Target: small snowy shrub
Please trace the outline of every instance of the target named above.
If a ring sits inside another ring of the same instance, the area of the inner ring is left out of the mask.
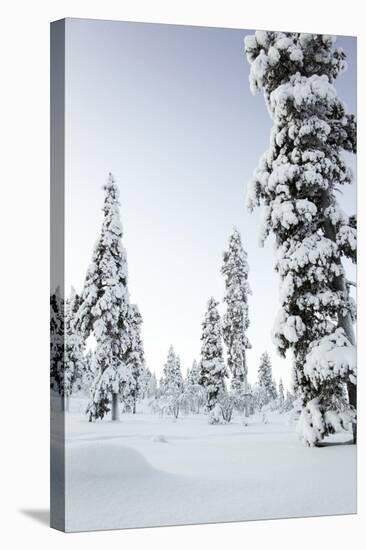
[[[219,424],[223,423],[222,410],[221,406],[217,402],[211,410],[210,410],[208,418],[208,423],[211,424]]]

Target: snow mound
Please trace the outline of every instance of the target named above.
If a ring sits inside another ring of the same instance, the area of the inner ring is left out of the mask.
[[[114,480],[117,482],[133,477],[150,476],[154,469],[140,453],[136,450],[122,445],[118,442],[112,441],[94,442],[88,442],[84,444],[74,445],[68,449],[68,455],[67,469],[69,473],[68,482],[77,485],[85,483],[86,480],[103,478]]]
[[[162,443],[166,443],[168,442],[165,436],[161,434],[151,437],[153,442]]]

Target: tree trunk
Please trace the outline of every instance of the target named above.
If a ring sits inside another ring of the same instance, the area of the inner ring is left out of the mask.
[[[118,421],[119,419],[119,408],[118,397],[118,393],[113,393],[112,396],[112,421]]]
[[[133,414],[136,414],[136,399],[134,396],[133,403],[133,411],[132,409]]]
[[[65,403],[65,412],[69,412],[70,404],[70,397],[71,396],[67,395],[64,397]]]

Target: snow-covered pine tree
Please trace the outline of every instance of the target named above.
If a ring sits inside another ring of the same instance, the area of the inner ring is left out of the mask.
[[[348,113],[333,84],[338,75],[346,68],[345,55],[342,50],[334,48],[334,38],[323,35],[258,31],[245,39],[245,50],[251,67],[250,83],[253,93],[262,89],[273,124],[269,149],[262,158],[249,188],[248,205],[250,209],[263,203],[265,212],[262,234],[263,240],[271,233],[275,235],[277,251],[276,267],[281,279],[281,308],[273,334],[278,348],[283,355],[291,348],[295,359],[295,386],[303,406],[297,431],[306,444],[315,445],[331,432],[353,420],[354,440],[356,440],[355,418],[356,406],[356,361],[354,332],[355,308],[349,293],[349,285],[342,262],[343,258],[356,259],[356,240],[355,217],[346,215],[339,207],[336,196],[342,186],[351,183],[352,175],[343,155],[343,151],[356,152],[356,124],[354,115]],[[342,400],[344,384],[348,387],[348,400]]]
[[[277,394],[275,386],[272,375],[272,368],[270,358],[267,352],[264,352],[261,356],[259,365],[258,370],[258,385],[262,393],[263,397],[263,401],[262,405],[266,405],[275,399]]]
[[[194,359],[192,363],[192,365],[191,369],[188,369],[187,374],[187,380],[190,385],[199,385],[200,375],[200,371],[198,362]]]
[[[128,335],[128,351],[126,355],[126,365],[129,369],[133,378],[133,383],[130,394],[132,406],[131,407],[134,415],[136,412],[136,407],[137,399],[140,397],[143,390],[143,378],[145,367],[144,352],[141,334],[142,317],[136,304],[131,304],[128,309],[126,324]]]
[[[63,392],[66,410],[69,410],[69,399],[74,390],[80,390],[82,386],[82,380],[85,368],[85,360],[84,356],[85,346],[84,341],[80,333],[75,326],[75,317],[80,305],[80,296],[76,293],[74,288],[71,286],[70,296],[66,299],[65,314],[65,356],[64,377]]]
[[[207,400],[206,404],[208,412],[212,412],[218,402],[219,393],[225,391],[225,379],[228,375],[223,357],[222,330],[219,312],[217,308],[218,303],[213,297],[208,300],[207,310],[202,325],[202,334],[201,338],[202,342],[200,368],[200,376],[199,383],[205,387]]]
[[[227,360],[229,369],[232,375],[231,384],[231,388],[234,394],[243,395],[247,378],[247,373],[246,350],[251,348],[246,332],[249,326],[248,305],[248,296],[251,292],[248,281],[248,274],[249,268],[247,260],[247,255],[242,245],[240,233],[235,227],[229,238],[228,249],[223,255],[223,263],[221,271],[224,276],[226,290],[224,300],[226,304],[226,312],[223,318],[223,339],[228,351],[228,356]]]
[[[181,369],[180,358],[175,352],[173,346],[170,346],[168,353],[167,360],[163,368],[163,376],[160,384],[162,393],[165,399],[167,399],[169,408],[172,412],[175,418],[178,418],[180,406],[180,400],[183,390],[183,379]]]
[[[50,386],[52,391],[61,396],[62,409],[64,407],[63,390],[64,386],[65,350],[65,311],[64,299],[61,294],[60,287],[57,287],[54,293],[50,295]]]
[[[149,389],[151,381],[152,375],[152,374],[149,368],[145,365],[141,372],[141,373],[139,381],[139,386],[138,398],[140,399],[144,399],[149,396]]]
[[[129,292],[127,286],[127,264],[126,253],[122,243],[122,227],[119,211],[119,190],[111,173],[104,187],[105,197],[103,210],[104,214],[100,236],[95,245],[91,264],[88,269],[77,319],[77,325],[86,339],[92,332],[96,340],[95,359],[97,374],[91,389],[91,398],[87,409],[90,421],[101,418],[112,409],[112,420],[119,420],[119,401],[129,401],[134,382],[128,362],[131,348],[131,337],[128,324],[130,312]]]

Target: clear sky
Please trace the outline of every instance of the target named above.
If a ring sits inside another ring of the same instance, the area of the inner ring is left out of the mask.
[[[250,266],[250,282],[253,293],[249,303],[251,324],[248,333],[253,349],[248,352],[249,380],[254,383],[260,354],[267,349],[272,359],[274,376],[289,384],[291,361],[278,356],[271,340],[271,330],[278,308],[278,278],[274,271],[273,242],[269,240],[263,249],[258,246],[260,210],[250,214],[245,208],[246,187],[261,155],[268,145],[271,122],[261,95],[252,96],[248,84],[249,66],[244,55],[243,38],[254,31],[213,28],[68,19],[66,27],[66,283],[80,291],[101,224],[103,196],[102,185],[111,170],[120,186],[124,244],[127,250],[131,300],[137,303],[143,316],[143,334],[147,363],[159,376],[171,343],[180,355],[184,371],[200,353],[201,324],[209,296],[215,296],[221,303],[224,293],[224,282],[220,272],[222,254],[233,226],[240,230]],[[337,81],[337,90],[352,112],[356,110],[356,38],[340,37],[337,43],[346,51],[349,68]],[[350,213],[356,211],[356,188],[353,184],[340,198],[343,208]],[[355,169],[355,159],[350,158],[350,164]]]

